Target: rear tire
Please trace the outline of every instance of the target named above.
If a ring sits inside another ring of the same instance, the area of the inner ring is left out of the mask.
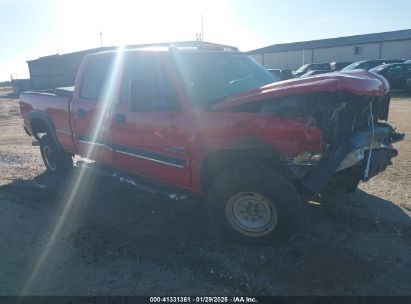
[[[49,172],[57,174],[64,174],[68,172],[73,166],[73,161],[72,156],[68,153],[64,151],[59,149],[53,139],[46,135],[40,139],[40,149],[41,155],[47,170]]]
[[[279,245],[288,241],[298,231],[301,215],[301,200],[293,184],[274,170],[258,167],[242,168],[243,169],[230,170],[223,173],[215,180],[208,194],[207,203],[209,214],[212,220],[226,236],[233,240],[252,245]]]

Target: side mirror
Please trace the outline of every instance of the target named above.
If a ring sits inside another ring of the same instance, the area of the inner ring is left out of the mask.
[[[149,81],[140,79],[136,79],[134,80],[130,80],[129,85],[129,89],[130,103],[131,111],[136,112],[146,112],[151,111],[153,95],[153,89],[152,85]]]

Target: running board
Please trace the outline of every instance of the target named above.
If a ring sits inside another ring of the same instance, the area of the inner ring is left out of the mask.
[[[107,177],[112,178],[122,183],[124,183],[140,190],[154,194],[159,194],[166,197],[171,200],[180,202],[188,204],[194,204],[198,203],[201,199],[201,195],[195,193],[179,189],[179,188],[168,185],[146,178],[134,175],[99,164],[95,163],[90,163],[82,161],[77,161],[76,166],[80,168],[86,169]]]

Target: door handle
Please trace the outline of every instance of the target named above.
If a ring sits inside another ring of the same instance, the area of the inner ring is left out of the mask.
[[[126,121],[126,117],[125,115],[120,113],[116,113],[114,116],[114,121],[119,124],[124,124]]]
[[[83,109],[79,108],[75,113],[75,117],[78,118],[82,118],[86,116],[86,111]]]

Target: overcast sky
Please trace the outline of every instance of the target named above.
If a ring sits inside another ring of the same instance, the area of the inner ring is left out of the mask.
[[[204,14],[204,40],[238,46],[241,50],[245,51],[277,43],[291,42],[411,28],[411,0],[327,0],[216,0],[171,0],[165,1],[147,0],[143,1],[109,0],[94,1],[58,0],[0,0],[0,81],[9,80],[12,73],[20,78],[29,77],[26,61],[37,57],[98,47],[100,43],[99,32],[103,33],[103,46],[160,42],[195,40],[196,32],[201,32],[201,14]]]

